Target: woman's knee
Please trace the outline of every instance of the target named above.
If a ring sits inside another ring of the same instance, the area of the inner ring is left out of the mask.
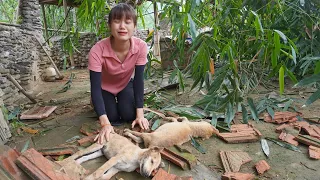
[[[133,122],[131,121],[135,120],[136,116],[136,113],[134,108],[129,108],[131,109],[127,108],[125,108],[120,111],[121,120],[125,122]]]

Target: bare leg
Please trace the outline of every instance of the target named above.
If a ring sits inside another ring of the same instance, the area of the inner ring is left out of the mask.
[[[63,166],[65,166],[70,163],[75,163],[75,160],[78,158],[83,156],[84,155],[92,154],[93,153],[100,150],[101,148],[102,150],[103,145],[102,145],[95,143],[94,144],[86,148],[75,153],[71,156],[67,158],[62,161],[60,161],[56,162]]]
[[[124,132],[127,133],[127,132],[132,134],[133,135],[138,137],[142,137],[143,135],[144,134],[148,134],[150,133],[142,133],[135,131],[133,131],[129,129],[125,129]]]
[[[177,120],[183,122],[188,122],[189,120],[185,117],[178,117]]]
[[[93,173],[85,178],[85,180],[93,180],[97,179],[102,178],[102,177],[105,173],[107,171],[112,168],[112,167],[118,163],[118,160],[122,159],[121,158],[121,156],[117,156],[110,158],[107,162],[100,167]]]
[[[140,137],[135,136],[129,132],[125,132],[124,135],[130,138],[137,143],[142,143],[143,141],[144,140]]]
[[[163,118],[163,120],[173,122],[178,122],[178,120],[176,118],[172,117],[167,117]]]
[[[98,157],[103,156],[103,154],[101,150],[99,152],[99,150],[91,154],[85,155],[76,160],[76,163],[80,164],[84,162]]]
[[[103,145],[95,143],[94,144],[84,149],[77,152],[71,156],[66,159],[66,160],[68,159],[72,159],[74,160],[84,155],[92,153],[101,149],[102,149]]]
[[[109,180],[110,179],[116,174],[120,171],[119,170],[113,167],[109,169],[101,178],[101,179],[105,180]]]

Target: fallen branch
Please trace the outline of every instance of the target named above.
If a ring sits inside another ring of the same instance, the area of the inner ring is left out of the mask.
[[[10,74],[6,74],[7,77],[19,90],[20,91],[29,99],[34,103],[38,103],[37,102],[34,97],[31,96],[33,95],[28,94],[21,86]]]
[[[63,74],[62,76],[61,74],[54,62],[51,57],[48,53],[47,51],[42,45],[39,39],[34,35],[34,36],[38,42],[39,44],[42,48],[48,57],[53,67],[57,73],[58,74],[58,78],[56,79],[60,80],[64,78]]]

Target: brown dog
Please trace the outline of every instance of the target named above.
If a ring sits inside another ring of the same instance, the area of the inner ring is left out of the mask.
[[[58,163],[64,167],[67,167],[69,163],[75,163],[80,164],[85,161],[99,157],[104,155],[108,160],[107,162],[100,167],[93,173],[84,179],[90,180],[97,179],[109,179],[113,176],[120,171],[124,171],[129,172],[133,171],[138,168],[140,168],[140,174],[146,177],[149,177],[152,171],[158,168],[161,162],[161,158],[160,151],[164,148],[152,147],[154,148],[142,149],[135,145],[128,139],[115,133],[110,134],[110,140],[102,145],[96,143],[85,149],[77,152],[71,156],[64,160]]]
[[[220,132],[209,123],[204,121],[198,122],[190,122],[186,117],[181,117],[177,119],[172,117],[168,118],[168,117],[163,119],[173,121],[162,125],[157,129],[153,132],[149,133],[142,133],[134,131],[127,129],[124,130],[124,135],[129,137],[135,141],[135,142],[140,143],[144,142],[145,147],[169,147],[175,145],[180,145],[184,143],[189,141],[191,136],[194,137],[200,137],[206,139],[210,138],[213,134],[217,134]],[[181,122],[177,121],[181,119]]]

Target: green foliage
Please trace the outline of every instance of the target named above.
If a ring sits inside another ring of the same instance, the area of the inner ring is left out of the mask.
[[[17,14],[17,9],[18,1],[16,0],[1,0],[0,3],[0,22],[14,23],[15,22],[15,18],[18,19],[16,16]]]
[[[320,30],[319,25],[320,15],[318,11],[320,5],[315,0],[301,1],[290,0],[284,1],[262,1],[246,0],[224,1],[220,0],[210,1],[206,0],[196,3],[194,1],[188,0],[181,4],[165,4],[163,16],[170,17],[172,24],[172,34],[180,51],[179,60],[183,60],[183,55],[186,37],[192,37],[192,46],[189,51],[194,53],[190,64],[184,72],[189,73],[194,80],[193,88],[203,88],[205,83],[209,93],[195,104],[209,112],[224,112],[226,116],[225,122],[230,123],[233,112],[230,107],[240,107],[244,96],[259,84],[263,80],[277,77],[279,81],[279,92],[283,94],[286,77],[295,83],[306,73],[320,72],[319,54],[320,44],[319,36]],[[208,77],[211,58],[217,64],[222,65],[212,77]],[[249,108],[253,111],[254,105],[249,100]],[[253,113],[253,118],[258,120],[258,114]],[[179,76],[175,70],[172,75]],[[268,108],[268,112],[272,114],[272,109]],[[245,111],[244,104],[241,109]]]

